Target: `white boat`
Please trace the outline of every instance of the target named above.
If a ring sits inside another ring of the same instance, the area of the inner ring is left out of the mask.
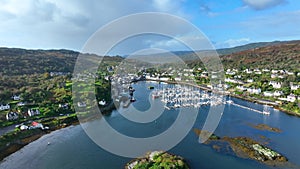
[[[226,103],[228,104],[232,104],[235,103],[231,100],[227,100]]]
[[[264,105],[263,109],[262,114],[266,115],[270,115],[270,106],[266,105]]]

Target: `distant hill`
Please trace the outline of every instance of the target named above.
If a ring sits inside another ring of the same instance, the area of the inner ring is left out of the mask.
[[[299,70],[300,56],[300,41],[275,41],[273,42],[267,42],[253,43],[232,48],[222,49],[218,49],[217,51],[221,56],[222,61],[225,67],[252,67],[281,68]],[[79,52],[61,49],[62,50],[30,50],[14,48],[0,48],[0,75],[14,75],[29,74],[51,72],[72,72]],[[179,56],[183,60],[189,63],[198,64],[193,61],[197,58],[194,52],[188,51],[176,51],[172,54]],[[155,62],[160,62],[174,58],[170,56],[170,53],[162,53],[160,54],[156,54],[152,57],[158,56]],[[111,61],[122,61],[121,57],[117,56],[115,57],[104,57]],[[196,52],[208,53],[211,51],[197,51]],[[163,61],[158,59],[163,56]],[[152,56],[146,56],[151,59]]]
[[[290,41],[286,42],[277,42],[270,45],[270,44],[264,47],[258,47],[246,50],[225,55],[221,56],[222,62],[226,67],[235,67],[239,68],[243,67],[252,68],[260,68],[279,69],[296,70],[300,71],[300,41]]]
[[[298,41],[274,41],[272,42],[262,42],[252,43],[248,44],[235,47],[229,48],[217,49],[217,51],[219,54],[220,55],[226,55],[247,50],[258,48],[264,47],[277,45],[282,44],[293,43]]]
[[[14,75],[33,74],[37,73],[56,72],[73,72],[74,66],[76,62],[77,58],[80,53],[75,51],[62,49],[58,50],[30,50],[15,48],[0,48],[0,75]],[[107,60],[120,61],[121,57],[103,57]],[[91,56],[99,57],[95,55],[89,55]]]
[[[274,41],[272,42],[262,42],[252,43],[244,45],[234,47],[230,48],[216,49],[216,51],[220,56],[235,53],[252,49],[264,47],[277,45],[281,44],[285,44],[294,43],[298,41]],[[178,56],[185,61],[189,61],[194,60],[197,58],[195,54],[195,53],[199,53],[212,52],[208,50],[204,50],[202,51],[194,51],[196,52],[190,51],[174,51],[172,52],[173,54]],[[170,56],[170,53],[162,53],[153,55],[159,55],[161,56],[168,57]]]
[[[79,53],[74,51],[66,50],[30,50],[14,48],[0,48],[0,74],[9,75],[32,74],[36,73],[55,72],[72,72],[74,67],[75,62]]]

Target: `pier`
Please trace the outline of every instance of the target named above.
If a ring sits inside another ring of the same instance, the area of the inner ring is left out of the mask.
[[[232,105],[233,105],[241,108],[249,110],[262,114],[269,115],[270,113],[270,112],[266,106],[264,106],[264,110],[262,111],[257,110],[252,108],[237,104],[233,102],[231,102],[227,104]]]

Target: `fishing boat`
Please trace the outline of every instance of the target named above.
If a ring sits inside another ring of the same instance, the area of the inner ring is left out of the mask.
[[[152,98],[155,99],[159,98],[160,96],[159,92],[158,91],[154,91],[152,94]]]
[[[135,102],[137,100],[133,97],[131,97],[130,102]]]
[[[234,103],[232,99],[231,101],[231,96],[229,96],[229,99],[225,102],[228,104],[233,104]]]

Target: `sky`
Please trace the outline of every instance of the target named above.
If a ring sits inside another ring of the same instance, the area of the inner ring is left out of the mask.
[[[237,46],[254,42],[265,42],[279,40],[300,40],[300,1],[294,0],[125,0],[21,0],[0,0],[0,47],[13,47],[31,49],[68,49],[81,51],[86,42],[97,30],[116,19],[127,15],[146,12],[161,12],[171,14],[185,19],[193,24],[205,35],[215,48],[225,48]],[[146,35],[142,37],[133,37],[117,45],[111,52],[112,55],[118,54],[123,55],[147,48],[161,48],[165,50],[175,51],[184,50],[186,48],[180,46],[171,38]],[[177,35],[189,41],[193,41],[195,37],[189,35],[190,31],[189,33]]]

